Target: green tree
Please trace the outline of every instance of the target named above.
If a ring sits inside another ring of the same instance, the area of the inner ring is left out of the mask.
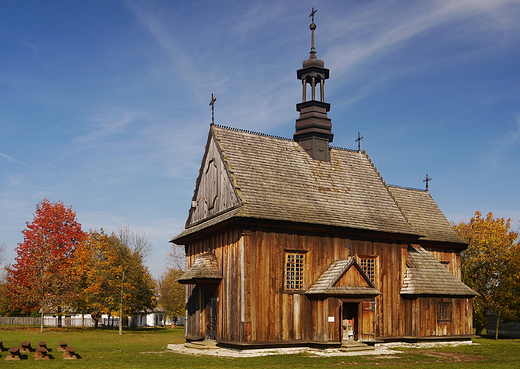
[[[463,222],[453,227],[468,244],[468,248],[461,253],[462,271],[462,281],[481,295],[474,299],[474,325],[479,335],[485,326],[487,311],[493,311],[497,317],[497,329],[499,319],[515,319],[520,306],[520,245],[518,241],[518,233],[511,230],[511,221],[503,218],[494,218],[491,212],[484,218],[478,210],[468,223]],[[498,339],[498,328],[495,335]]]

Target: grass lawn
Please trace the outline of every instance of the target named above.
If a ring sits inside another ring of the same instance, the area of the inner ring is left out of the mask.
[[[317,357],[304,354],[284,355],[250,358],[221,358],[210,356],[194,356],[177,354],[166,351],[166,346],[171,343],[182,343],[183,328],[171,329],[167,328],[127,330],[120,337],[117,330],[69,328],[46,328],[44,333],[40,335],[38,327],[22,327],[0,326],[0,337],[6,349],[13,346],[19,346],[22,341],[31,341],[33,348],[40,341],[46,341],[49,353],[55,359],[35,361],[32,353],[26,356],[27,360],[17,361],[3,361],[7,355],[6,351],[0,353],[0,367],[19,368],[100,368],[107,369],[120,367],[131,368],[286,368],[354,367],[359,368],[378,366],[414,368],[520,368],[520,340],[508,340],[474,339],[475,345],[466,345],[455,347],[405,349],[402,353],[385,357],[369,355],[362,356],[324,357]],[[56,350],[59,341],[66,341],[82,357],[78,360],[63,360],[61,353]]]

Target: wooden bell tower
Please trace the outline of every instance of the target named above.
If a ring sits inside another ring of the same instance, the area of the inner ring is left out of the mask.
[[[326,113],[330,110],[330,104],[324,101],[324,86],[325,80],[329,78],[329,70],[324,67],[324,61],[317,59],[314,44],[314,32],[317,27],[314,21],[314,15],[317,11],[313,8],[311,13],[312,21],[310,25],[311,35],[311,45],[310,58],[302,62],[302,69],[297,70],[297,78],[302,81],[302,102],[296,105],[297,110],[301,114],[295,125],[296,131],[293,137],[295,141],[299,143],[314,160],[330,161],[329,143],[333,141],[333,135],[331,131],[332,124]],[[319,96],[317,96],[317,90],[319,84]],[[306,99],[309,93],[310,100]],[[310,91],[307,90],[309,84]]]

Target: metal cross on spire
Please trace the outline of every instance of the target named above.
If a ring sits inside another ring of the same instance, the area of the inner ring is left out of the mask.
[[[211,99],[211,100],[209,104],[211,106],[212,114],[212,124],[214,124],[214,106],[217,99],[216,100],[216,96],[215,98],[213,93]]]
[[[358,143],[358,151],[362,151],[360,149],[360,145],[361,141],[364,137],[360,135],[360,132],[358,132],[358,138],[354,141]]]
[[[422,181],[426,183],[426,191],[428,191],[429,186],[428,184],[430,180],[431,182],[432,178],[427,175],[429,174],[426,174],[426,176],[424,180]]]
[[[316,59],[316,53],[314,45],[314,32],[316,28],[316,24],[314,22],[314,14],[318,11],[313,8],[312,7],[312,11],[309,17],[312,17],[312,21],[309,27],[311,31],[311,44],[310,59]]]
[[[311,17],[312,17],[312,22],[314,22],[314,15],[317,11],[317,9],[315,10],[312,6],[312,11],[310,15],[308,16]]]

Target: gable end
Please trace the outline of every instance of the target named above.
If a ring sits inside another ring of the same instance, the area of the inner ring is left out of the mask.
[[[211,126],[209,135],[196,184],[188,219],[186,224],[186,228],[192,226],[222,213],[237,206],[241,203],[240,198],[227,162],[215,134],[213,126]]]

